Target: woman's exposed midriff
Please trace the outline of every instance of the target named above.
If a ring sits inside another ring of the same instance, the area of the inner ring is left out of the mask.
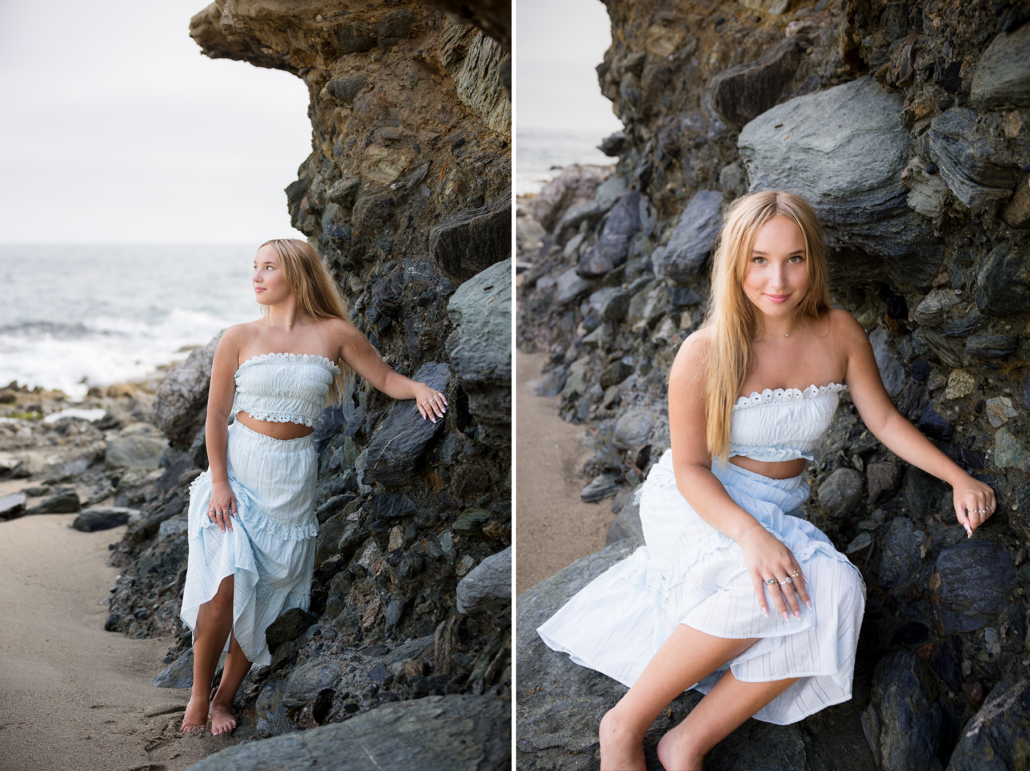
[[[808,461],[803,458],[786,461],[769,462],[759,461],[743,456],[733,456],[728,461],[744,469],[771,479],[788,479],[797,476],[803,472]]]
[[[280,440],[290,440],[306,436],[312,433],[314,429],[303,424],[288,422],[284,423],[261,420],[254,418],[246,411],[241,411],[236,414],[236,420],[246,427],[258,433]]]

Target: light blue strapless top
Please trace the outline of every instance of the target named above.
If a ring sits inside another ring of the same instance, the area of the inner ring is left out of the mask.
[[[241,411],[246,411],[252,418],[272,422],[291,422],[314,427],[320,418],[332,382],[340,373],[339,367],[327,358],[317,355],[282,353],[270,353],[257,356],[244,362],[235,373],[236,391],[232,412],[234,416]]]
[[[847,385],[832,383],[821,387],[813,385],[803,391],[796,389],[778,389],[752,393],[750,397],[740,397],[733,408],[730,433],[729,456],[742,456],[765,462],[787,461],[802,458],[814,461],[813,451],[828,428],[838,407],[840,391],[847,390]]]

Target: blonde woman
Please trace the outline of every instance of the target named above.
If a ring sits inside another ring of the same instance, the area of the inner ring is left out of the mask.
[[[264,635],[269,624],[288,609],[308,607],[318,524],[313,511],[317,463],[312,433],[327,399],[339,399],[348,369],[396,400],[414,399],[423,419],[442,419],[448,403],[443,393],[394,372],[351,323],[329,272],[309,244],[288,238],[264,243],[256,252],[252,285],[264,317],[227,329],[218,344],[213,362],[205,432],[210,468],[191,485],[189,512],[189,562],[180,618],[193,630],[194,680],[181,731],[203,730],[210,714],[212,735],[229,733],[236,727],[232,706],[235,693],[253,663],[271,663]],[[222,650],[227,651],[220,684],[209,706],[208,700],[216,667]]]
[[[749,717],[785,725],[850,698],[856,646],[864,610],[865,585],[859,572],[812,523],[786,514],[809,497],[803,470],[838,407],[839,393],[847,389],[866,426],[891,452],[953,486],[955,515],[969,536],[995,509],[994,491],[965,473],[897,412],[885,391],[866,334],[850,314],[829,307],[825,249],[816,215],[803,199],[784,192],[762,192],[742,197],[729,210],[714,257],[710,310],[705,325],[682,344],[668,378],[671,446],[644,482],[640,510],[646,545],[583,589],[537,631],[551,648],[570,653],[573,660],[615,678],[631,688],[599,724],[602,770],[645,769],[642,738],[656,716],[680,692],[695,688],[708,695],[658,744],[658,757],[668,771],[702,769],[705,753]]]

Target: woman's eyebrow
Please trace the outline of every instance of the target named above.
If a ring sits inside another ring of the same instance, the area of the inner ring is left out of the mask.
[[[806,250],[802,249],[793,251],[786,256],[792,256],[800,254],[804,255]],[[752,255],[768,256],[767,253],[757,250],[752,249]]]

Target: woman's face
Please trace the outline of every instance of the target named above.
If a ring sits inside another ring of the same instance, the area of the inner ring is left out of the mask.
[[[744,277],[743,288],[748,298],[765,315],[776,317],[788,317],[792,315],[808,290],[807,259],[804,237],[795,222],[784,215],[776,215],[767,221],[757,233]]]
[[[284,279],[278,254],[272,245],[266,244],[257,251],[254,261],[254,271],[252,279],[252,284],[257,302],[263,305],[274,305],[283,301],[290,296],[290,291]]]

